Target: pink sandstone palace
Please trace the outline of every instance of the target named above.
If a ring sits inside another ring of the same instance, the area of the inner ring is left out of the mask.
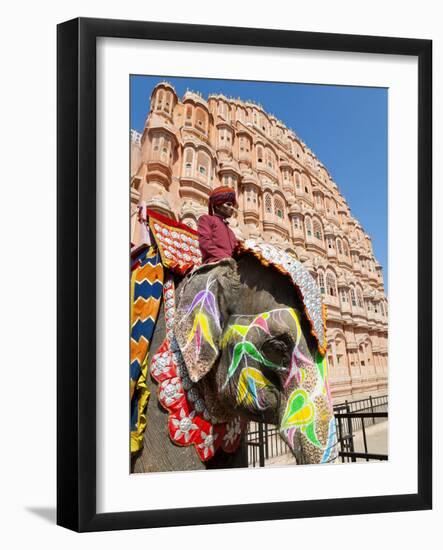
[[[161,82],[153,89],[149,111],[142,135],[131,130],[131,203],[132,243],[140,240],[136,211],[142,201],[151,209],[182,222],[195,229],[200,215],[207,212],[208,195],[215,186],[228,185],[236,189],[240,208],[230,225],[238,236],[271,243],[289,252],[306,265],[317,281],[328,308],[328,358],[332,390],[335,401],[385,393],[387,389],[388,311],[381,266],[374,257],[370,239],[356,219],[351,216],[350,209],[327,170],[314,154],[294,132],[255,103],[213,94],[206,100],[198,93],[187,91],[181,101],[170,83]]]

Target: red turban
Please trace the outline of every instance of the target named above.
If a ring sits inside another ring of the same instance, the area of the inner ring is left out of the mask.
[[[213,216],[213,208],[215,205],[222,204],[226,202],[231,202],[235,205],[237,204],[236,199],[236,194],[234,189],[230,187],[226,186],[222,186],[217,188],[212,191],[209,197],[209,214]]]

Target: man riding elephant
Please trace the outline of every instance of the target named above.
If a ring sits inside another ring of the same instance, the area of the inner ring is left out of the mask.
[[[232,257],[234,251],[237,244],[237,240],[235,235],[229,226],[228,220],[233,214],[236,203],[236,197],[234,189],[227,187],[219,187],[211,192],[209,199],[209,213],[201,216],[198,222],[199,245],[202,256],[202,260],[203,264],[213,263],[223,259]]]

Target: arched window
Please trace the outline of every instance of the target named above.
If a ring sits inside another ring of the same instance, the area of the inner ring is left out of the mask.
[[[300,217],[298,216],[294,216],[293,219],[293,226],[295,230],[301,230],[302,228],[302,221]]]
[[[299,172],[295,172],[295,178],[296,188],[299,189],[301,188],[301,177]]]
[[[354,288],[352,286],[350,289],[351,302],[352,306],[356,307],[356,301]]]
[[[169,152],[170,142],[168,138],[164,136],[162,140],[160,155],[160,157],[163,162],[167,162],[169,157]]]
[[[204,112],[201,108],[197,108],[196,113],[196,127],[202,131],[206,133],[206,116]]]
[[[161,110],[162,108],[164,94],[163,90],[160,90],[157,101],[157,107],[156,105],[157,110]]]
[[[239,141],[239,147],[240,153],[249,153],[250,151],[250,146],[249,139],[245,136],[240,136]]]
[[[284,206],[283,202],[280,197],[275,197],[274,204],[275,210],[275,214],[276,214],[278,218],[283,219],[284,215]]]
[[[191,176],[192,174],[192,169],[194,156],[194,152],[193,149],[187,148],[185,154],[185,175],[187,176]]]
[[[209,179],[208,178],[209,172],[209,159],[207,155],[202,151],[199,151],[198,156],[198,163],[197,161],[198,169],[198,173],[201,178],[205,180]]]
[[[153,138],[152,145],[153,159],[159,159],[160,155],[160,150],[162,143],[162,136],[157,134]]]
[[[340,239],[338,237],[336,241],[337,250],[339,254],[342,254],[342,244]]]
[[[185,125],[187,126],[191,126],[192,124],[192,108],[189,104],[186,108],[186,112]]]
[[[357,289],[357,299],[358,307],[363,308],[363,298],[362,291],[359,289]]]
[[[318,275],[318,284],[320,291],[321,294],[325,294],[325,287],[324,276],[323,272],[319,272]]]
[[[344,240],[343,243],[344,255],[347,257],[349,257],[349,246],[346,240]]]
[[[342,288],[340,291],[341,302],[346,303],[348,303],[348,293],[346,289]]]
[[[305,218],[305,224],[306,232],[307,236],[312,236],[312,226],[310,218]]]
[[[170,106],[171,104],[171,98],[172,94],[171,92],[167,92],[166,94],[165,101],[164,109],[166,112],[170,112],[171,110]]]
[[[327,294],[331,296],[337,296],[335,276],[331,273],[327,273],[326,280]]]
[[[274,169],[273,154],[271,150],[267,149],[266,149],[265,153],[266,159],[266,166],[269,168]]]
[[[314,235],[318,240],[322,241],[323,239],[321,223],[316,219],[314,219],[313,223],[313,227]]]
[[[262,146],[257,146],[257,163],[262,164],[263,164],[263,150]]]
[[[228,107],[226,103],[222,101],[220,101],[218,105],[218,109],[219,115],[225,119],[227,122],[229,118],[229,111]]]
[[[264,198],[265,212],[269,214],[272,214],[272,202],[271,195],[268,193],[267,192]]]

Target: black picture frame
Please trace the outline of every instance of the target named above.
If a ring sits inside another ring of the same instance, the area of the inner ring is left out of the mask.
[[[57,34],[58,59],[57,64],[57,138],[58,221],[57,260],[57,341],[58,345],[57,364],[57,524],[80,532],[108,530],[313,517],[431,509],[432,505],[432,369],[430,352],[432,345],[432,46],[431,40],[333,34],[150,22],[78,18],[58,25]],[[108,37],[254,46],[415,56],[418,60],[418,359],[418,489],[416,494],[220,506],[112,513],[96,513],[96,336],[96,251],[96,41],[97,37]]]

